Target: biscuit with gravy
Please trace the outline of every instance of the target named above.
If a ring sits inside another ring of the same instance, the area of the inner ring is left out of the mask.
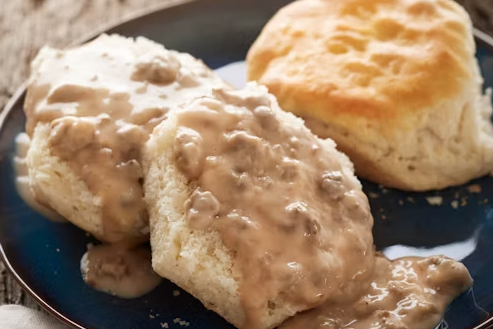
[[[251,84],[244,90],[237,91],[217,90],[210,96],[199,98],[180,110],[172,111],[168,119],[157,126],[146,144],[143,161],[145,175],[144,188],[150,219],[153,269],[160,275],[172,281],[196,297],[208,308],[214,311],[239,328],[259,329],[272,328],[296,313],[327,302],[342,302],[354,300],[367,289],[372,278],[374,263],[372,228],[373,222],[367,199],[347,157],[336,150],[333,140],[320,140],[305,127],[302,120],[279,108],[274,97],[263,87]]]
[[[33,61],[25,105],[27,120],[26,129],[32,141],[27,154],[30,185],[37,201],[53,209],[73,223],[104,242],[138,241],[147,239],[149,233],[148,218],[141,185],[143,176],[140,160],[141,146],[147,139],[153,127],[166,118],[169,109],[211,92],[214,87],[229,87],[200,61],[187,54],[167,50],[163,46],[141,37],[134,39],[113,35],[104,35],[79,47],[63,50],[44,47]]]

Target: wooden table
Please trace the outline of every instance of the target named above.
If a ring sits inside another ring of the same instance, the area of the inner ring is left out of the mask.
[[[56,47],[62,47],[91,31],[110,22],[114,22],[138,11],[171,2],[175,0],[22,0],[0,0],[0,109],[3,109],[7,101],[22,82],[27,78],[29,71],[29,63],[40,47],[46,44]],[[35,308],[39,307],[20,288],[8,273],[0,260],[0,304],[11,303],[28,305]],[[456,0],[464,5],[471,15],[476,26],[489,34],[493,35],[493,0]]]

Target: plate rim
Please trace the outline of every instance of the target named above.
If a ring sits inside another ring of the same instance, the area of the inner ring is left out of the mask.
[[[67,47],[71,47],[80,45],[93,39],[102,34],[119,26],[161,11],[164,11],[174,7],[178,7],[190,3],[200,1],[198,0],[172,0],[171,3],[161,4],[152,6],[143,10],[139,10],[113,23],[106,24],[85,34],[73,42],[69,43]],[[6,254],[1,241],[0,242],[0,259],[4,264],[8,272],[25,292],[39,305],[47,312],[62,323],[74,329],[90,329],[73,320],[68,316],[57,310],[36,293],[23,279],[10,262]],[[13,110],[19,99],[24,96],[28,85],[28,79],[21,84],[10,98],[3,109],[0,113],[0,132],[4,127],[6,120]],[[493,37],[482,31],[473,27],[473,35],[477,41],[479,41],[493,52]],[[470,329],[493,329],[493,314],[480,324]]]

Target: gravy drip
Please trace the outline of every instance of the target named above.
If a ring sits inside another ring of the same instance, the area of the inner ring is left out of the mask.
[[[473,284],[465,265],[442,256],[435,256],[426,258],[408,257],[391,261],[380,255],[376,259],[375,277],[366,293],[355,302],[346,304],[342,303],[328,303],[295,316],[280,326],[280,329],[372,329],[425,329],[432,328],[439,323],[448,304],[458,295]]]
[[[166,118],[169,109],[199,96],[209,93],[214,86],[225,86],[224,82],[218,78],[201,62],[188,55],[166,50],[162,47],[147,40],[138,38],[135,43],[130,39],[103,35],[97,39],[80,47],[63,51],[44,48],[33,63],[33,69],[25,105],[27,120],[26,130],[31,137],[36,125],[42,123],[51,124],[51,133],[49,142],[51,153],[68,162],[73,170],[83,179],[92,193],[100,197],[104,232],[103,239],[108,242],[114,242],[131,233],[138,235],[147,232],[148,221],[141,183],[143,176],[140,160],[141,146],[157,124]]]
[[[246,315],[245,328],[258,328],[260,319],[274,300],[280,298],[298,309],[306,309],[320,305],[325,302],[350,302],[359,298],[368,287],[373,276],[374,258],[372,232],[373,221],[366,196],[361,192],[358,182],[344,172],[339,161],[334,154],[324,150],[324,142],[313,135],[300,123],[288,125],[280,122],[272,109],[278,105],[265,92],[259,93],[247,90],[233,93],[217,91],[214,98],[207,97],[194,101],[188,108],[178,111],[178,130],[173,149],[175,159],[179,169],[196,189],[186,203],[187,219],[192,228],[218,230],[226,246],[235,252],[237,269],[240,274],[240,299]]]
[[[28,206],[39,214],[54,222],[67,222],[67,220],[59,214],[37,200],[31,190],[31,187],[29,181],[29,170],[26,162],[26,158],[30,143],[30,137],[25,133],[20,133],[16,138],[15,142],[16,148],[16,153],[13,160],[13,163],[16,175],[16,188],[19,195]]]
[[[123,298],[137,298],[152,291],[163,279],[153,271],[151,264],[151,252],[149,247],[142,246],[137,248],[132,249],[117,245],[97,245],[89,248],[81,260],[81,270],[84,281],[90,286],[97,290]]]

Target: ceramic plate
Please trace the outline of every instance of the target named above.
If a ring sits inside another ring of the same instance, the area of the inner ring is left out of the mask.
[[[20,198],[15,188],[12,162],[15,136],[24,129],[25,118],[22,109],[24,90],[19,90],[0,117],[0,252],[7,266],[20,283],[43,307],[74,328],[104,329],[119,328],[161,329],[165,327],[174,328],[221,329],[234,328],[217,315],[205,309],[201,303],[166,280],[153,292],[141,298],[130,300],[119,299],[93,290],[83,283],[79,270],[79,261],[90,241],[85,233],[71,225],[51,222],[34,213]],[[369,195],[375,221],[374,234],[377,248],[390,256],[444,254],[464,262],[475,280],[474,288],[461,296],[450,306],[440,327],[453,329],[488,328],[488,317],[493,311],[493,177],[479,179],[465,186],[425,194],[409,193],[385,189],[364,181],[365,192]],[[286,0],[203,0],[160,9],[106,30],[109,33],[117,33],[127,36],[144,36],[163,44],[168,48],[191,53],[215,69],[244,59],[248,49],[264,25],[277,9],[290,2]],[[489,37],[477,31],[478,58],[487,86],[493,86],[493,46]],[[234,83],[242,85],[242,65],[232,67],[237,73]],[[432,196],[441,196],[442,205],[432,205]],[[481,186],[481,193],[468,188],[472,183]]]

